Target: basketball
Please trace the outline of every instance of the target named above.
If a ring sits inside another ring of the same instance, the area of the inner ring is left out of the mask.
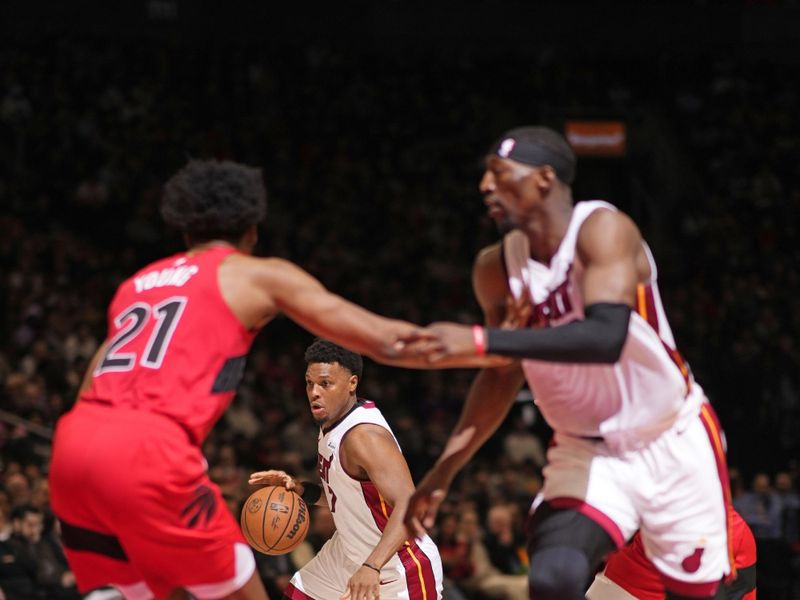
[[[240,521],[242,531],[251,547],[266,555],[281,555],[293,551],[304,539],[309,529],[309,517],[308,508],[304,500],[296,493],[280,486],[267,486],[253,492],[246,501],[242,509]]]

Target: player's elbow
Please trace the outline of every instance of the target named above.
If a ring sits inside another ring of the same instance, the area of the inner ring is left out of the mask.
[[[594,304],[586,308],[586,319],[591,321],[596,329],[595,333],[592,337],[596,345],[594,350],[596,362],[610,364],[614,364],[620,360],[628,335],[630,315],[630,307],[623,304]]]

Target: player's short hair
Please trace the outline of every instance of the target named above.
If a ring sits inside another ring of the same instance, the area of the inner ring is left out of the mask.
[[[576,162],[575,153],[565,138],[553,129],[540,126],[526,126],[509,130],[500,137],[491,148],[491,153],[501,157],[536,166],[543,166],[548,165],[553,168],[559,180],[568,185],[572,184],[575,178]]]
[[[221,239],[236,243],[249,228],[261,221],[266,213],[266,191],[260,169],[229,161],[212,160],[192,160],[168,180],[164,188],[161,205],[161,215],[167,224],[176,228],[189,237],[193,243]]]
[[[360,380],[362,376],[363,366],[363,358],[358,354],[350,351],[327,340],[316,338],[312,344],[307,348],[304,357],[307,365],[314,363],[338,363],[352,374],[357,376]]]

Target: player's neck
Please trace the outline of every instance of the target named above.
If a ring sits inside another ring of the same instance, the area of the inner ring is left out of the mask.
[[[187,254],[191,256],[214,248],[229,248],[238,250],[242,250],[238,246],[226,240],[210,240],[198,243],[192,243],[188,245]]]
[[[358,400],[357,396],[351,396],[348,402],[341,412],[334,416],[332,416],[330,420],[322,426],[323,433],[327,433],[337,425],[343,421],[358,405]]]
[[[532,216],[525,229],[529,242],[531,257],[535,260],[544,264],[549,264],[559,247],[566,233],[573,211],[573,205],[561,202],[556,202],[551,204],[546,204],[541,211]]]

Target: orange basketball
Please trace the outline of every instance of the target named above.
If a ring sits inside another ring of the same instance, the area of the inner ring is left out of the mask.
[[[280,555],[290,552],[304,540],[309,528],[309,514],[307,505],[298,494],[279,486],[266,486],[252,493],[243,506],[240,521],[242,531],[251,547],[266,555]]]

